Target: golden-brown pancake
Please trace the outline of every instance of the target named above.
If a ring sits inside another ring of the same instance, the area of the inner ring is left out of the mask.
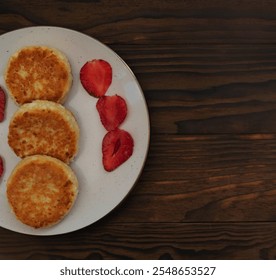
[[[78,192],[78,183],[77,178],[71,168],[60,160],[47,156],[36,155],[34,156],[27,157],[19,162],[12,172],[7,183],[7,195],[8,201],[15,215],[21,222],[34,228],[39,228],[52,226],[62,220],[66,214],[70,211],[76,199]]]
[[[9,92],[11,96],[18,105],[30,102],[34,100],[48,100],[60,103],[63,103],[67,94],[71,87],[72,83],[72,79],[71,68],[67,58],[62,52],[56,49],[45,46],[28,46],[19,50],[10,57],[5,74],[5,81]]]
[[[49,101],[42,101],[38,100],[33,102],[22,105],[13,115],[10,122],[8,136],[8,143],[15,153],[18,156],[22,158],[32,155],[48,155],[59,159],[67,163],[73,160],[78,151],[79,131],[78,125],[72,113],[63,106],[57,103]]]

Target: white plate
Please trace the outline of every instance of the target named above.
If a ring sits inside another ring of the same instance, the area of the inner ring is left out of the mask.
[[[3,74],[9,57],[21,47],[31,45],[45,45],[59,49],[67,56],[71,64],[73,75],[73,86],[64,105],[73,112],[80,126],[80,139],[79,152],[71,166],[79,179],[79,194],[75,204],[71,211],[59,224],[47,229],[33,229],[19,222],[11,211],[6,198],[6,182],[12,170],[20,160],[13,152],[7,143],[7,139],[9,120],[18,107],[13,102],[8,96],[6,111],[6,118],[0,125],[0,155],[4,158],[5,171],[3,176],[0,180],[0,226],[17,232],[34,235],[53,235],[71,232],[92,224],[114,209],[128,194],[137,180],[143,168],[146,159],[149,143],[150,126],[148,112],[143,93],[133,73],[122,59],[108,47],[96,40],[79,32],[57,27],[31,27],[10,32],[0,36],[0,85],[7,91],[3,78]],[[113,82],[105,95],[119,94],[126,100],[128,108],[128,114],[126,119],[120,127],[131,133],[135,143],[133,155],[122,165],[110,173],[105,171],[102,165],[101,142],[106,132],[100,121],[98,113],[95,106],[97,99],[86,93],[79,80],[79,71],[86,61],[97,58],[106,60],[111,64],[113,71]]]

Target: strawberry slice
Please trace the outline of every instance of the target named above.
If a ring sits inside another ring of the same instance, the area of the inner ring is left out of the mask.
[[[0,122],[3,121],[5,114],[6,97],[6,96],[4,91],[0,86]]]
[[[0,158],[0,178],[2,175],[4,170],[3,161],[1,157]]]
[[[121,96],[117,95],[113,95],[111,96],[104,96],[100,98],[97,102],[96,107],[99,113],[101,121],[106,130],[109,131],[113,130],[116,128],[118,128],[121,123],[125,120],[127,113],[127,106],[125,101]]]
[[[106,171],[110,172],[117,168],[127,160],[129,159],[133,152],[134,142],[132,136],[126,131],[118,128],[116,129],[108,132],[103,139],[102,145],[103,161],[103,165]]]
[[[112,81],[112,69],[110,64],[104,60],[100,59],[95,59],[85,63],[82,67],[80,71],[80,79],[81,83],[86,91],[91,95],[92,95],[97,98],[104,96]]]

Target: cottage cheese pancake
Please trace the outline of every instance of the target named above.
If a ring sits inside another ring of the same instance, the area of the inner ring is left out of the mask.
[[[66,57],[63,53],[56,49],[44,46],[28,46],[19,50],[10,57],[5,74],[5,81],[9,92],[14,101],[19,105],[36,100],[48,100],[61,103],[65,100],[66,96],[72,85],[72,77],[70,65]]]
[[[71,168],[60,160],[47,156],[38,155],[27,157],[20,161],[18,165],[15,167],[10,176],[7,183],[7,198],[12,210],[18,219],[23,223],[34,228],[39,228],[52,226],[62,220],[71,209],[76,199],[78,192],[78,183],[77,178]]]
[[[48,155],[59,159],[66,163],[68,163],[73,160],[78,151],[79,129],[77,122],[72,113],[67,109],[61,105],[54,102],[37,100],[33,102],[22,105],[15,113],[12,117],[10,122],[8,136],[8,143],[15,153],[18,156],[22,158],[32,155]]]

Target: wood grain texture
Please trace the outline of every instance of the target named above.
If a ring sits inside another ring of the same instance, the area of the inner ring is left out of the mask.
[[[121,208],[117,211],[116,221],[125,222],[178,222],[249,221],[275,221],[276,216],[275,165],[275,135],[237,135],[233,138],[227,135],[205,136],[153,136],[147,163],[139,182]]]
[[[39,25],[50,25],[71,28],[96,38],[109,46],[126,61],[135,74],[142,87],[149,110],[151,125],[151,142],[147,161],[141,177],[126,200],[102,220],[84,229],[61,236],[43,237],[28,236],[10,232],[0,228],[0,259],[247,259],[276,259],[276,124],[276,2],[268,0],[260,1],[239,0],[229,1],[210,0],[160,1],[155,0],[113,1],[104,0],[90,1],[83,0],[39,1],[0,0],[0,34],[20,28]]]
[[[191,223],[184,224],[176,223],[125,223],[112,225],[100,223],[77,232],[60,236],[46,237],[37,237],[21,235],[0,228],[2,240],[0,244],[0,259],[14,258],[19,259],[184,259],[276,259],[276,227],[275,223]],[[12,242],[14,246],[6,246]]]

